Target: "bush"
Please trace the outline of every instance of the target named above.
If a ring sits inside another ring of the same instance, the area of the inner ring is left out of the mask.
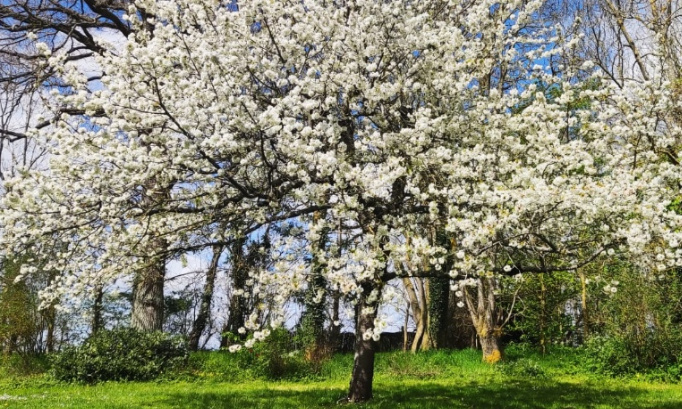
[[[300,378],[305,378],[312,374],[312,367],[306,363],[301,351],[295,350],[291,334],[286,330],[281,328],[272,331],[268,338],[261,342],[254,344],[253,348],[241,350],[239,353],[246,365],[250,366],[256,375],[267,379]]]
[[[257,342],[250,348],[242,348],[237,352],[231,353],[233,365],[248,371],[248,377],[272,380],[283,379],[296,379],[309,378],[320,373],[319,367],[305,360],[304,353],[296,348],[293,335],[284,328],[273,329],[268,337],[261,341]],[[225,335],[237,344],[243,342],[239,337],[227,332]]]
[[[0,355],[0,378],[20,376],[26,376],[39,375],[48,371],[49,363],[45,355],[39,354],[35,355],[31,354],[22,355],[18,354],[12,354],[10,355]]]
[[[97,335],[91,337],[78,347],[70,347],[52,358],[52,374],[59,381],[92,383],[115,380],[148,380],[156,378],[163,373],[174,369],[187,362],[188,352],[185,342],[182,338],[160,332],[148,333],[138,331],[130,328],[99,332]]]
[[[653,332],[640,339],[633,339],[615,336],[600,336],[591,338],[585,345],[584,350],[587,364],[592,371],[611,376],[618,376],[642,373],[659,380],[676,381],[681,380],[682,370],[682,361],[678,358],[682,348],[682,336],[678,334],[658,334]]]
[[[541,365],[537,362],[530,359],[523,358],[517,360],[503,363],[500,367],[503,373],[510,376],[517,376],[533,378],[546,378],[547,374]]]
[[[616,337],[597,336],[591,338],[585,343],[584,348],[587,366],[594,372],[611,376],[628,374],[636,372],[638,366],[635,359],[630,355],[625,342],[622,338]]]

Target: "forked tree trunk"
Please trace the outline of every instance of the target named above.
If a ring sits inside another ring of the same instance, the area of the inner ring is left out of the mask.
[[[133,298],[131,326],[140,331],[147,332],[160,331],[163,329],[164,309],[165,259],[155,261],[148,268],[138,273],[134,280],[133,291]]]
[[[415,352],[419,350],[428,350],[432,346],[432,342],[429,331],[429,310],[428,306],[429,298],[429,288],[428,283],[425,279],[417,278],[414,283],[411,278],[403,278],[403,283],[408,295],[410,308],[415,324],[415,335],[411,347],[411,351]]]
[[[372,338],[365,339],[363,335],[369,330],[374,329],[374,321],[376,317],[376,305],[371,306],[367,303],[366,298],[369,293],[365,288],[360,296],[360,300],[356,306],[356,336],[354,361],[348,397],[348,401],[354,403],[366,402],[371,399],[373,395],[372,391],[373,383],[375,352],[375,343]]]
[[[480,278],[476,287],[476,299],[470,294],[468,289],[464,287],[465,300],[473,322],[476,333],[481,344],[483,355],[483,361],[492,364],[499,362],[502,358],[501,337],[502,332],[495,300],[495,282],[493,278]]]
[[[210,316],[211,307],[215,285],[215,281],[220,260],[223,250],[223,246],[214,246],[212,259],[206,274],[206,280],[203,291],[197,317],[194,321],[191,331],[188,338],[188,348],[193,351],[198,350],[200,339],[205,329]]]

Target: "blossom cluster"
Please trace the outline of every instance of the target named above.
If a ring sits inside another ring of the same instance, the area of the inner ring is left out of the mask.
[[[458,280],[489,274],[516,274],[544,269],[569,270],[617,252],[665,270],[682,265],[680,216],[668,206],[680,193],[679,155],[668,161],[661,152],[680,145],[682,131],[673,124],[662,125],[659,115],[681,104],[670,97],[666,81],[654,79],[619,91],[596,72],[589,80],[602,84],[597,90],[576,79],[575,72],[554,73],[542,64],[573,45],[563,44],[547,30],[525,28],[542,2],[521,0],[487,1],[254,1],[240,2],[238,11],[217,0],[136,1],[153,19],[138,23],[122,48],[111,48],[97,59],[105,74],[102,89],[88,93],[74,65],[59,68],[70,87],[55,99],[61,120],[39,135],[50,153],[49,172],[27,172],[7,182],[2,215],[2,244],[7,253],[29,253],[43,262],[25,268],[24,275],[40,269],[60,272],[49,293],[54,297],[140,270],[157,254],[177,257],[287,222],[302,228],[290,228],[273,247],[280,256],[272,268],[251,272],[249,291],[273,291],[276,322],[281,323],[288,297],[304,288],[310,267],[306,254],[323,261],[323,273],[329,285],[351,299],[363,294],[363,313],[374,315],[387,279],[398,275],[439,274]],[[321,249],[316,244],[324,233],[340,244]],[[380,330],[380,317],[365,335],[369,340]],[[59,110],[65,106],[86,114],[72,117]],[[511,83],[500,72],[514,72],[522,79]],[[575,109],[574,101],[591,101],[589,108]],[[246,324],[253,331],[259,325],[255,318]],[[139,15],[131,5],[129,20]],[[561,90],[554,98],[546,90]]]

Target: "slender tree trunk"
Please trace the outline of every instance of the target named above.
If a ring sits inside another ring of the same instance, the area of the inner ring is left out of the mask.
[[[225,348],[229,346],[231,341],[227,336],[227,333],[244,338],[238,332],[240,328],[244,327],[247,307],[245,298],[234,293],[230,297],[228,316],[227,322],[223,328],[223,336],[221,339],[221,347]],[[231,262],[231,280],[233,289],[243,289],[248,277],[248,269],[247,262],[244,256],[244,247],[246,240],[242,238],[233,244],[230,252]]]
[[[414,353],[418,351],[422,343],[425,332],[425,326],[423,320],[420,319],[416,320],[416,327],[414,339],[411,346],[411,352]]]
[[[197,317],[194,321],[189,335],[188,344],[188,348],[193,351],[198,350],[200,339],[205,329],[210,316],[212,300],[213,298],[215,283],[220,258],[223,251],[223,246],[214,246],[212,259],[206,275],[206,280],[203,291]]]
[[[50,354],[56,350],[55,346],[56,318],[56,311],[55,304],[59,301],[54,301],[43,311],[43,315],[46,322],[46,334],[45,351]],[[48,275],[48,284],[50,284],[55,280],[56,274],[54,271],[50,271]]]
[[[93,313],[92,324],[92,336],[98,333],[102,326],[103,295],[104,295],[103,286],[100,284],[96,284],[94,291]]]
[[[541,350],[543,355],[546,354],[546,322],[546,288],[544,280],[544,274],[540,274],[539,277],[541,285],[540,302],[540,344]]]
[[[55,351],[55,343],[56,311],[54,305],[49,305],[44,312],[44,316],[46,321],[47,330],[45,347],[47,353],[51,353]]]
[[[356,403],[365,402],[371,399],[373,395],[372,391],[373,383],[375,352],[375,343],[371,338],[365,339],[364,334],[369,330],[374,329],[374,320],[376,317],[376,305],[369,305],[366,300],[367,296],[370,292],[365,289],[360,296],[360,300],[356,306],[356,336],[354,362],[350,384],[348,399],[349,402]]]
[[[17,351],[18,343],[18,336],[15,334],[11,334],[7,343],[7,346],[5,350],[5,355],[9,355]]]
[[[620,6],[614,3],[610,0],[606,0],[605,2],[617,25],[620,30],[621,35],[625,38],[628,47],[631,51],[635,60],[635,62],[638,66],[643,79],[645,80],[649,80],[649,76],[647,68],[639,49],[638,45],[631,36],[626,23],[624,13]]]
[[[403,352],[406,352],[408,347],[408,329],[410,310],[410,304],[408,301],[407,306],[407,308],[405,313],[405,317],[403,329],[403,349],[402,347]]]
[[[435,346],[434,340],[431,333],[431,311],[430,307],[431,301],[431,293],[430,280],[427,278],[422,278],[423,297],[422,320],[424,329],[423,332],[420,350],[426,351]]]
[[[132,315],[131,323],[132,327],[144,332],[162,331],[163,327],[164,313],[164,293],[165,271],[165,259],[154,260],[148,268],[138,273],[134,281]]]
[[[582,316],[583,338],[583,343],[589,336],[589,318],[587,304],[587,286],[585,274],[582,270],[579,270],[579,275],[581,283],[581,304]]]
[[[332,324],[330,330],[329,336],[331,345],[334,351],[338,351],[341,332],[341,326],[339,322],[340,318],[340,301],[341,295],[339,291],[334,291],[332,297]],[[339,325],[335,324],[339,323]]]

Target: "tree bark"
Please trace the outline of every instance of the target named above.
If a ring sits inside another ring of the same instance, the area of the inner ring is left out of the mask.
[[[639,68],[643,79],[648,81],[650,78],[647,68],[639,49],[638,45],[631,36],[626,24],[624,15],[619,5],[615,4],[610,0],[605,0],[608,9],[615,21],[621,33],[627,42],[627,46],[631,51],[635,60],[635,62]]]
[[[365,402],[373,398],[373,383],[375,352],[375,343],[371,338],[365,339],[364,334],[369,330],[374,329],[374,320],[376,317],[376,305],[369,305],[367,302],[367,295],[371,292],[366,289],[364,289],[356,306],[356,336],[354,362],[350,384],[348,398],[348,402],[357,403]]]
[[[420,350],[425,351],[435,347],[434,340],[431,333],[431,322],[432,324],[430,307],[431,299],[431,293],[430,278],[422,278],[421,280],[423,305],[422,312],[423,333],[420,348]]]
[[[585,275],[583,271],[579,269],[579,275],[581,283],[581,310],[582,318],[583,338],[583,342],[586,341],[589,336],[589,320],[587,302],[587,284]]]
[[[165,302],[164,297],[164,289],[167,257],[159,254],[168,249],[168,244],[165,239],[158,237],[151,242],[151,248],[147,249],[148,255],[145,259],[145,265],[141,270],[136,272],[133,282],[133,296],[131,326],[139,331],[146,332],[163,331]],[[170,198],[170,186],[167,182],[163,183],[155,178],[150,178],[145,183],[143,196],[139,205],[144,209],[148,210]],[[142,144],[150,150],[146,143]]]
[[[56,326],[56,310],[55,306],[58,301],[52,301],[48,307],[44,310],[43,315],[46,322],[46,338],[45,351],[50,354],[56,350],[55,346],[56,342],[55,338]],[[56,274],[53,270],[48,273],[48,285],[52,283],[55,280]]]
[[[304,305],[305,309],[301,321],[301,329],[306,337],[305,354],[306,360],[318,363],[330,353],[324,329],[326,317],[327,282],[323,274],[324,270],[324,264],[314,252],[310,266],[310,273],[307,278],[308,286],[304,299]],[[323,229],[318,240],[315,244],[318,252],[324,252],[325,250],[328,238],[328,233],[327,229]],[[317,223],[324,216],[321,211],[313,213],[313,224]],[[323,295],[319,298],[320,293]]]
[[[495,282],[493,278],[482,277],[478,281],[476,288],[476,302],[465,286],[463,289],[466,303],[479,340],[480,340],[483,354],[483,361],[492,364],[499,362],[502,358],[501,338],[502,330],[496,309],[495,296]]]
[[[205,329],[210,316],[211,308],[215,285],[215,281],[220,260],[223,250],[223,246],[214,246],[212,259],[206,275],[206,280],[201,299],[199,310],[197,317],[194,321],[188,340],[188,348],[193,351],[198,350],[200,339]]]
[[[44,316],[46,321],[47,332],[46,337],[46,352],[51,353],[55,351],[55,338],[56,316],[56,312],[54,304],[49,305],[44,312]]]
[[[425,279],[421,278],[416,278],[414,283],[411,278],[403,278],[403,284],[408,295],[410,308],[415,324],[415,336],[412,342],[411,349],[413,353],[419,350],[427,350],[432,346],[428,327],[429,323],[429,310],[428,305],[429,295],[428,282],[425,283]]]
[[[93,313],[92,324],[92,336],[98,333],[102,326],[103,297],[104,293],[103,288],[101,284],[96,284],[94,291]]]
[[[164,309],[165,259],[156,260],[146,269],[138,273],[134,280],[133,291],[133,300],[131,326],[139,331],[148,332],[160,331],[163,329]]]
[[[339,347],[339,343],[341,336],[340,313],[340,301],[341,295],[339,291],[334,291],[332,294],[332,321],[329,336],[329,340],[333,351],[337,351]],[[335,325],[338,323],[340,325]]]
[[[546,316],[546,287],[544,281],[544,274],[540,274],[539,278],[541,286],[540,299],[540,345],[543,356],[546,354],[546,322],[545,324]]]
[[[245,297],[237,295],[233,292],[230,298],[228,316],[227,322],[223,328],[223,335],[221,339],[221,348],[225,348],[229,346],[231,341],[227,334],[238,335],[241,339],[243,334],[239,334],[238,330],[244,326],[247,307]],[[248,275],[248,268],[244,253],[245,239],[240,239],[233,244],[230,252],[231,262],[231,267],[232,289],[242,289],[245,285]]]
[[[406,353],[408,346],[408,328],[410,312],[410,303],[408,300],[407,305],[407,307],[405,313],[404,325],[402,328],[403,336],[403,340],[402,351]]]
[[[489,331],[485,335],[479,336],[483,353],[483,361],[492,364],[499,362],[502,358],[502,353],[503,353],[499,334],[495,331]]]

